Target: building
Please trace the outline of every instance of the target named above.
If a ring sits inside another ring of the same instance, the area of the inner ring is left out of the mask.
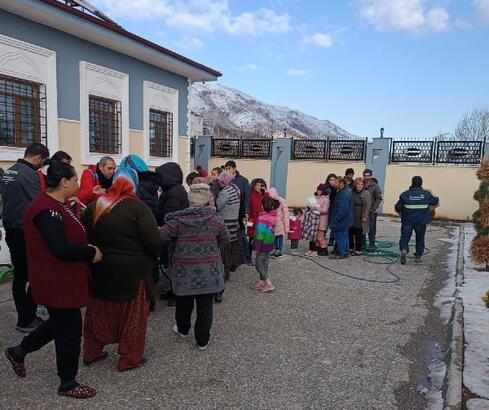
[[[221,73],[127,31],[83,1],[39,0],[0,0],[0,165],[4,168],[21,156],[26,145],[35,141],[46,143],[52,153],[58,150],[67,151],[74,159],[74,165],[78,167],[95,163],[104,155],[110,155],[118,161],[130,153],[139,154],[152,167],[168,161],[178,161],[186,169],[190,163],[190,117],[189,90],[192,83],[198,81],[216,81]]]
[[[199,136],[204,135],[204,131],[203,116],[200,115],[192,111],[190,115],[190,137],[194,138]]]

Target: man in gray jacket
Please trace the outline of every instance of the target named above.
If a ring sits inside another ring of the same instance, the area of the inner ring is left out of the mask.
[[[32,332],[42,321],[36,316],[37,306],[33,300],[30,290],[27,286],[28,281],[27,258],[23,227],[23,218],[26,210],[33,200],[41,191],[40,179],[37,172],[49,156],[49,150],[42,143],[32,143],[25,150],[24,158],[19,160],[4,173],[0,181],[0,192],[3,202],[3,223],[6,233],[6,242],[10,250],[11,260],[14,270],[12,288],[13,297],[17,311],[18,319],[16,328],[23,332]]]
[[[363,178],[365,182],[365,186],[371,196],[371,200],[372,206],[369,215],[369,223],[368,240],[369,244],[368,246],[368,250],[372,251],[376,249],[375,243],[376,237],[377,211],[383,199],[381,190],[378,184],[373,180],[372,175],[372,170],[366,168],[363,173]]]

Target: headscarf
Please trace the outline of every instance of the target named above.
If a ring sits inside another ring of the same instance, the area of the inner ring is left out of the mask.
[[[101,217],[109,213],[118,202],[128,199],[138,199],[136,192],[138,184],[138,179],[137,172],[131,168],[119,168],[115,174],[112,186],[96,200],[93,222],[94,226]]]
[[[218,176],[217,180],[223,184],[225,186],[229,185],[230,184],[234,181],[235,177],[236,176],[226,171],[224,171]]]
[[[149,168],[142,158],[135,154],[133,154],[126,156],[121,162],[119,168],[120,169],[130,168],[135,170],[135,171],[139,173],[142,172],[149,172],[150,170]]]

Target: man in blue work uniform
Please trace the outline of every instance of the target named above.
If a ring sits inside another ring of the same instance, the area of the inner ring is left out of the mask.
[[[414,229],[416,236],[416,245],[415,262],[419,263],[425,248],[425,238],[426,226],[432,219],[433,208],[439,205],[439,198],[434,196],[428,191],[422,188],[423,179],[419,176],[412,177],[412,184],[409,190],[403,192],[395,206],[395,211],[401,215],[401,235],[399,244],[401,253],[400,261],[402,265],[406,265],[406,259],[409,249],[408,245]]]

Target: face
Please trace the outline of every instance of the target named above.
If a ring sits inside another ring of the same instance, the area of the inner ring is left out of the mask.
[[[337,179],[333,176],[328,179],[329,186],[330,185],[332,187],[336,187],[337,185]]]
[[[262,184],[260,183],[256,183],[254,186],[254,190],[255,192],[259,192],[260,193],[262,188]]]
[[[218,172],[213,170],[212,172],[211,170],[211,176],[214,181],[216,181],[219,175],[219,173]]]
[[[354,179],[353,178],[354,174],[348,174],[347,173],[346,178],[350,180],[350,181]]]
[[[46,159],[42,158],[41,155],[36,155],[35,157],[34,155],[30,161],[33,166],[37,169],[38,169],[42,168]]]
[[[337,181],[337,189],[340,190],[344,188],[345,186],[344,182]]]
[[[226,166],[228,167],[224,167],[226,168],[224,169],[233,175],[237,174],[236,173],[236,168],[230,166]]]
[[[63,159],[62,162],[68,165],[72,165],[71,164],[72,161],[67,159]]]
[[[106,161],[108,162],[104,165],[99,165],[99,168],[101,172],[105,177],[109,179],[113,177],[114,174],[116,169],[116,165],[115,162],[111,161]]]
[[[359,191],[363,190],[364,188],[364,182],[362,181],[357,181],[356,184],[356,190]]]
[[[64,190],[65,195],[66,199],[71,197],[77,192],[79,188],[78,179],[77,175],[75,173],[75,176],[69,179],[63,178],[61,181],[61,185]]]
[[[369,182],[371,180],[372,176],[370,173],[363,173],[363,180],[364,178],[365,182]]]
[[[324,193],[320,190],[317,190],[316,192],[316,196],[322,196],[323,194]]]

